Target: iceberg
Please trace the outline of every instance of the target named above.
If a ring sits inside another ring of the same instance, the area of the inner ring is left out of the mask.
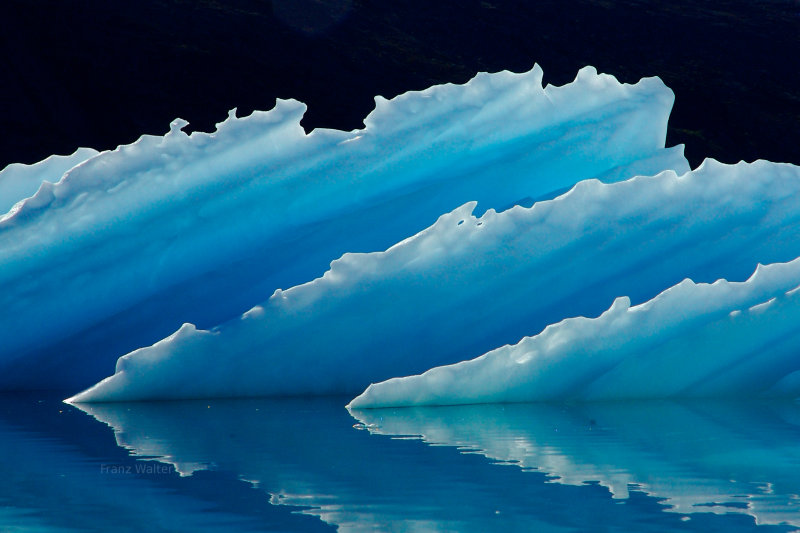
[[[800,264],[800,258],[788,263],[759,267],[748,281],[737,283],[720,280],[712,284],[696,284],[688,279],[645,303],[631,308],[629,297],[620,297],[600,318],[572,318],[547,327],[543,332],[511,346],[504,346],[472,360],[429,370],[421,375],[393,379],[371,385],[350,403],[351,408],[415,405],[462,404],[504,402],[611,400],[633,398],[800,396]]]
[[[352,402],[351,407],[609,396],[613,394],[656,396],[755,392],[798,369],[788,353],[763,354],[738,369],[727,367],[768,341],[792,332],[791,298],[770,308],[769,317],[759,322],[747,311],[721,334],[744,332],[709,352],[672,354],[659,344],[708,322],[709,336],[721,315],[781,296],[800,284],[800,261],[760,269],[747,282],[698,285],[680,280],[746,279],[760,261],[781,262],[800,257],[800,167],[765,162],[731,165],[710,161],[680,176],[672,171],[610,184],[588,179],[558,198],[475,217],[473,202],[441,217],[433,226],[383,252],[343,255],[320,279],[278,292],[238,318],[206,331],[187,324],[165,340],[120,357],[115,374],[69,400],[75,402],[302,394],[358,393],[375,381],[422,372],[432,367],[464,361],[521,338],[565,318],[600,314],[618,296],[628,294],[597,320],[577,319],[544,330],[541,337],[467,363],[373,386]],[[624,376],[599,388],[589,388],[594,379],[624,360],[634,367]],[[527,356],[530,346],[551,346],[551,356]],[[711,379],[711,370],[743,373],[740,378]],[[537,382],[541,360],[550,372]],[[709,380],[692,390],[692,376]],[[648,358],[636,356],[642,349],[655,350]],[[581,358],[593,346],[598,356]]]
[[[206,329],[235,318],[281,288],[300,284],[321,275],[342,253],[381,251],[433,224],[440,215],[475,200],[482,210],[506,208],[556,196],[578,181],[591,178],[611,182],[670,169],[680,173],[689,169],[680,147],[665,149],[666,125],[674,97],[657,77],[628,86],[587,66],[570,85],[542,87],[542,70],[536,66],[528,73],[481,74],[464,85],[444,85],[386,100],[379,97],[362,130],[348,132],[319,129],[306,134],[299,123],[306,107],[293,100],[279,100],[273,110],[238,119],[234,112],[211,133],[184,134],[185,121],[175,120],[165,137],[144,136],[134,143],[100,155],[84,149],[70,159],[34,166],[22,180],[16,167],[4,169],[0,182],[1,204],[10,210],[0,217],[0,389],[85,387],[108,373],[108,366],[119,355],[157,341],[187,322]],[[231,360],[231,370],[242,366]]]

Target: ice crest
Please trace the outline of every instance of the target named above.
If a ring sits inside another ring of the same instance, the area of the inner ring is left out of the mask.
[[[539,67],[530,72],[483,74],[464,85],[446,85],[380,102],[362,130],[350,132],[319,129],[306,134],[300,124],[306,105],[293,100],[277,100],[274,109],[239,118],[232,114],[212,133],[184,133],[179,119],[165,136],[144,136],[133,143],[89,158],[62,175],[59,168],[28,181],[44,181],[10,196],[12,209],[0,223],[0,388],[81,388],[106,375],[119,355],[162,339],[188,321],[204,330],[235,318],[266,299],[277,289],[292,287],[322,275],[333,260],[349,252],[362,253],[384,250],[433,224],[439,216],[471,201],[478,202],[478,213],[555,196],[582,179],[623,180],[639,173],[651,174],[667,168],[682,172],[689,170],[680,147],[665,149],[666,124],[674,96],[657,78],[627,85],[585,68],[572,84],[542,87]]]
[[[452,364],[415,378],[395,379],[369,388],[352,406],[581,398],[593,383],[625,362],[636,370],[637,350],[654,351],[646,342],[658,343],[788,291],[800,284],[798,265],[758,267],[759,262],[783,262],[800,256],[800,244],[794,237],[800,228],[800,203],[800,169],[787,165],[760,162],[732,165],[712,163],[680,176],[672,172],[610,184],[585,180],[560,198],[475,217],[473,202],[441,217],[433,226],[383,252],[344,255],[320,278],[273,295],[245,320],[228,321],[208,332],[191,332],[194,340],[185,346],[167,341],[139,351],[128,369],[75,397],[76,402],[239,395],[244,396],[357,392],[375,381],[422,372],[434,366]],[[663,352],[658,378],[660,388],[631,371],[629,389],[615,383],[593,394],[668,396],[712,392],[704,387],[695,391],[680,387],[693,365],[711,388],[713,373],[703,377],[701,369],[735,363],[707,349],[702,355]],[[723,393],[760,393],[782,376],[791,360],[782,360],[767,377],[718,389]],[[158,372],[135,362],[146,354],[159,358]],[[492,351],[543,330],[540,338]],[[687,371],[677,362],[689,357]],[[552,372],[537,378],[540,367]],[[720,278],[743,281],[734,283],[714,281]],[[797,194],[787,194],[787,186],[796,188]],[[762,336],[777,334],[766,327]],[[471,362],[460,362],[489,353]]]

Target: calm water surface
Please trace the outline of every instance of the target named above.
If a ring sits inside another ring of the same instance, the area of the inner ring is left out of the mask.
[[[50,396],[28,395],[0,397],[0,531],[350,531],[791,531],[800,530],[800,406],[796,403],[646,403],[574,405],[504,405],[357,411],[344,410],[345,399],[207,401],[69,406]]]

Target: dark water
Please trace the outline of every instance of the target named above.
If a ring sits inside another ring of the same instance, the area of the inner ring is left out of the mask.
[[[80,409],[60,403],[55,397],[3,396],[0,416],[0,531],[311,531],[339,529],[349,531],[789,531],[800,525],[800,408],[798,404],[665,403],[566,405],[501,405],[346,412],[343,398],[304,400],[252,400],[94,405]]]

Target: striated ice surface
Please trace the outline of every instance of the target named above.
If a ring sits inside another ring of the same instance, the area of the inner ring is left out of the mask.
[[[233,112],[213,133],[182,133],[185,122],[177,119],[164,137],[145,136],[132,144],[92,157],[64,174],[64,170],[95,153],[83,149],[67,160],[58,159],[23,169],[12,166],[2,172],[0,198],[9,211],[0,217],[0,389],[57,387],[75,390],[106,376],[115,357],[166,336],[187,321],[205,329],[240,315],[281,287],[290,287],[321,275],[342,253],[381,251],[434,223],[440,215],[474,200],[482,212],[555,196],[579,180],[594,178],[609,182],[672,168],[679,173],[689,170],[680,147],[664,149],[666,125],[674,94],[655,77],[628,86],[587,66],[570,85],[542,87],[541,68],[525,73],[480,74],[465,85],[445,85],[387,100],[376,97],[376,108],[365,120],[366,128],[350,132],[320,129],[306,135],[299,123],[306,106],[293,100],[279,100],[274,109],[238,119]],[[233,344],[214,358],[232,371],[251,367]],[[292,392],[340,388],[341,378],[307,387]],[[388,377],[368,371],[345,381],[348,389],[362,384],[364,377]],[[224,380],[197,394],[219,393],[233,384]],[[275,358],[249,350],[257,366]],[[196,369],[209,367],[205,352],[191,364]],[[341,360],[332,356],[329,362],[342,374]],[[184,341],[185,329],[167,345]],[[335,271],[340,272],[353,256],[348,256]],[[269,392],[247,386],[241,392]]]
[[[114,375],[71,399],[77,402],[202,397],[357,392],[374,382],[468,359],[541,330],[567,317],[600,315],[619,295],[625,295],[598,319],[570,319],[512,347],[504,347],[477,360],[373,386],[350,404],[354,407],[470,402],[763,393],[774,386],[788,388],[800,363],[794,361],[796,313],[793,288],[800,285],[800,261],[760,269],[748,281],[701,284],[681,280],[747,279],[759,263],[788,261],[800,256],[800,168],[765,162],[731,165],[709,161],[680,177],[672,171],[609,185],[589,179],[556,199],[475,217],[470,203],[440,218],[435,225],[381,253],[343,255],[321,278],[276,294],[239,318],[208,331],[186,324],[169,338],[120,358]],[[748,308],[778,298],[752,311]]]
[[[688,279],[643,304],[631,307],[628,297],[618,298],[610,309],[597,318],[572,318],[547,327],[543,332],[511,346],[501,347],[473,360],[429,370],[422,375],[393,379],[372,385],[349,404],[354,408],[413,405],[460,404],[557,400],[604,400],[632,398],[800,396],[800,319],[800,258],[788,263],[759,267],[747,281],[736,283],[721,280],[711,284],[696,284]]]

